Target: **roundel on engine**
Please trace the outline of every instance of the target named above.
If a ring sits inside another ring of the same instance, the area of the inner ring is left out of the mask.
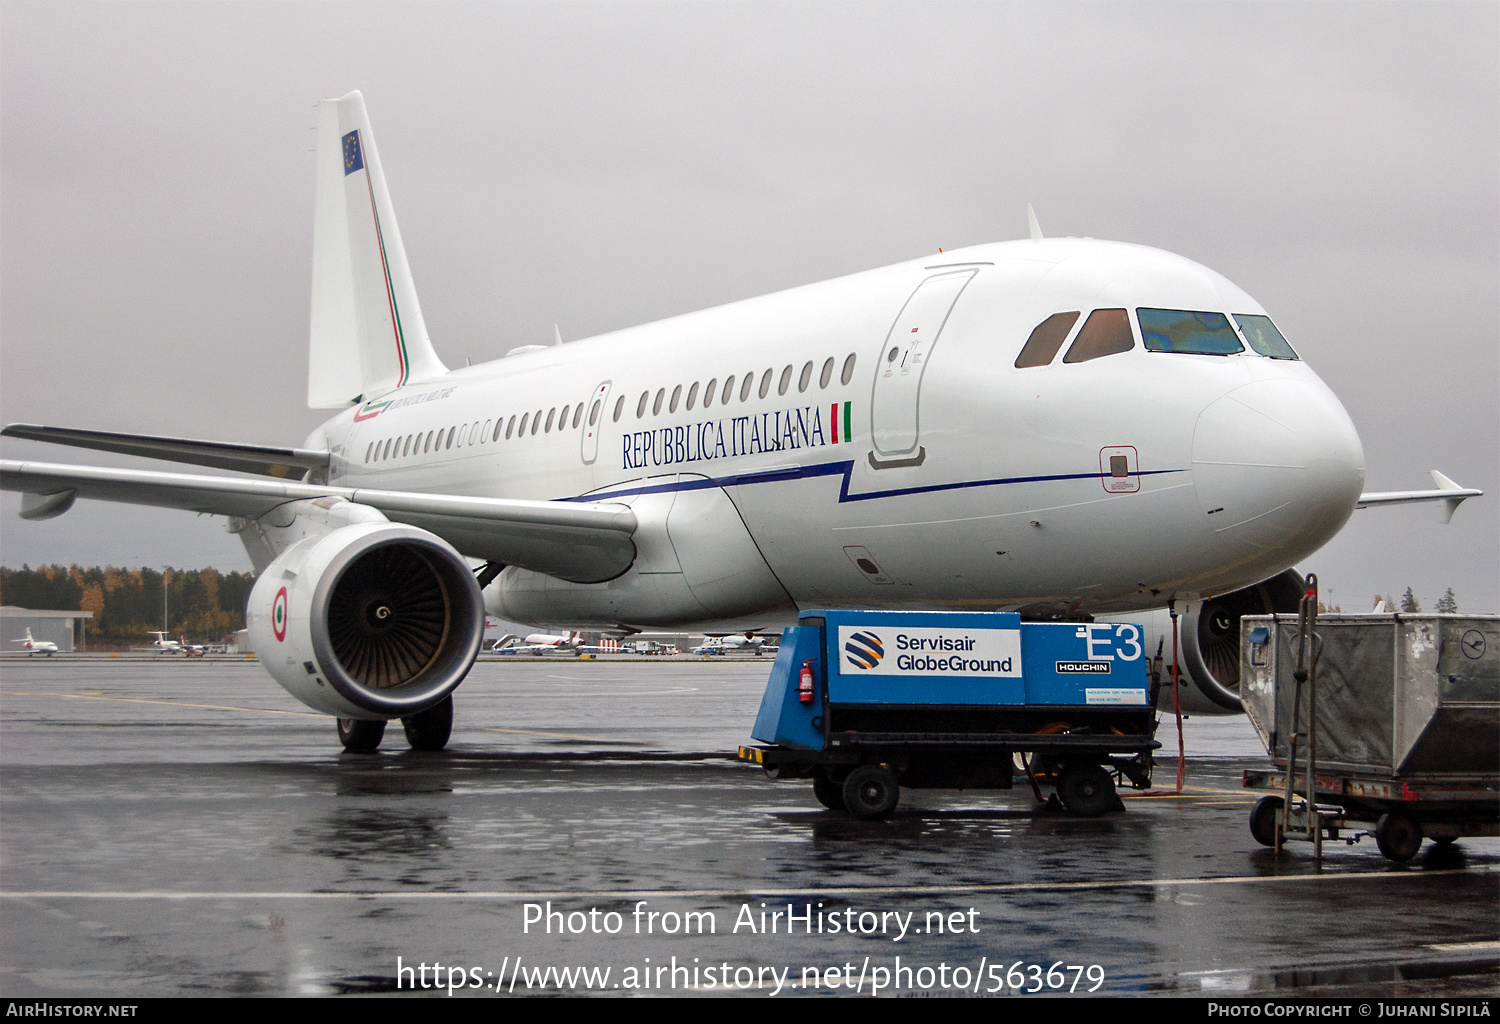
[[[284,642],[286,634],[288,599],[287,587],[283,586],[277,592],[273,601],[272,612],[272,622],[273,634],[278,642]]]

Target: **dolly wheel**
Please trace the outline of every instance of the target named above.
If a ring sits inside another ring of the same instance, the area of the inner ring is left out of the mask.
[[[378,749],[382,740],[386,725],[385,720],[366,720],[339,718],[337,722],[338,737],[345,750],[352,753],[372,753]]]
[[[832,780],[825,774],[819,772],[813,776],[813,793],[816,799],[825,807],[831,810],[845,810],[846,806],[841,784]]]
[[[1249,821],[1250,831],[1254,839],[1263,846],[1275,847],[1280,829],[1278,816],[1283,806],[1283,798],[1279,796],[1264,796],[1253,807]]]
[[[1375,830],[1377,845],[1383,855],[1392,860],[1402,862],[1410,860],[1420,849],[1423,838],[1420,823],[1414,819],[1398,812],[1388,812],[1380,817]]]
[[[1058,787],[1058,795],[1067,809],[1074,814],[1085,817],[1099,816],[1114,808],[1118,800],[1113,781],[1107,771],[1097,764],[1082,762],[1076,762],[1064,768]]]
[[[890,770],[880,765],[864,765],[855,769],[844,782],[842,789],[843,800],[848,811],[857,818],[864,820],[879,820],[889,817],[898,803],[900,788],[897,779]]]

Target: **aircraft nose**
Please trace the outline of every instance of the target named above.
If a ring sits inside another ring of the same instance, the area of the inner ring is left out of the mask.
[[[1199,416],[1193,439],[1192,466],[1196,497],[1218,536],[1237,553],[1271,555],[1283,565],[1316,551],[1340,530],[1355,508],[1364,482],[1364,458],[1359,438],[1345,410],[1329,390],[1293,378],[1256,381],[1234,389],[1207,406]]]

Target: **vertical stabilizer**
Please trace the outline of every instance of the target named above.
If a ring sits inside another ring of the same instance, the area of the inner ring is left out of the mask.
[[[361,93],[355,92],[319,104],[308,402],[311,408],[342,408],[362,396],[371,397],[411,382],[433,378],[446,372],[429,340]]]

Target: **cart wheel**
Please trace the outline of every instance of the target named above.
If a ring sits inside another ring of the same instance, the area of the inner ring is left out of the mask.
[[[819,772],[813,776],[813,793],[815,797],[822,805],[831,810],[845,810],[845,803],[842,785],[828,778],[826,774]]]
[[[844,782],[842,789],[843,802],[850,813],[863,820],[877,820],[886,818],[894,811],[899,799],[899,784],[892,772],[881,765],[864,765],[855,769]]]
[[[1380,817],[1375,830],[1375,837],[1381,853],[1389,859],[1399,862],[1409,861],[1420,849],[1423,838],[1420,823],[1406,815],[1396,812],[1388,812]]]
[[[1063,803],[1072,814],[1085,817],[1099,816],[1114,808],[1118,800],[1112,778],[1099,764],[1076,762],[1064,767],[1058,786],[1058,794]]]
[[[1272,847],[1276,846],[1280,826],[1277,818],[1283,806],[1283,797],[1267,795],[1256,802],[1250,816],[1249,826],[1252,837],[1263,846]]]

